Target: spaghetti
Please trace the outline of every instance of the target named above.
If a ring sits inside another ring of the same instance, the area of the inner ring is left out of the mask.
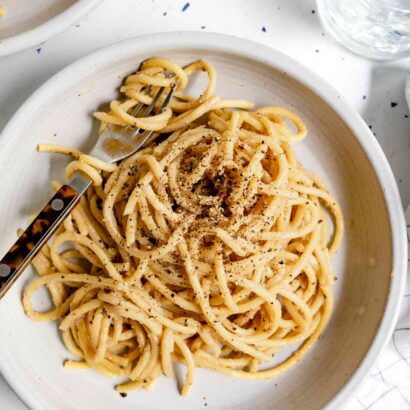
[[[116,388],[120,393],[143,387],[149,390],[162,374],[172,378],[174,361],[184,363],[187,370],[181,393],[187,395],[192,385],[195,367],[203,367],[243,379],[269,379],[292,367],[304,357],[324,330],[332,311],[334,278],[330,257],[338,249],[343,233],[343,219],[340,208],[321,180],[298,162],[290,144],[306,137],[306,127],[298,116],[282,107],[270,106],[251,111],[252,104],[241,100],[224,100],[215,96],[216,73],[210,64],[201,60],[183,68],[168,60],[156,58],[146,61],[139,72],[128,77],[121,89],[125,99],[111,102],[109,113],[95,113],[103,128],[111,124],[136,126],[155,131],[162,142],[150,142],[148,146],[117,165],[103,163],[72,149],[41,144],[38,150],[72,155],[75,159],[67,168],[67,177],[77,170],[92,178],[93,185],[53,238],[33,261],[40,276],[25,288],[23,299],[25,310],[32,319],[41,321],[58,320],[66,348],[79,360],[66,360],[65,368],[90,368],[109,376],[116,375],[125,379]],[[136,118],[128,112],[141,101],[149,105],[158,87],[171,87],[177,78],[178,88],[168,110],[148,118]],[[195,71],[205,71],[208,76],[207,86],[198,99],[192,98],[182,93]],[[32,296],[42,285],[48,288],[55,308],[39,313],[31,305]],[[266,368],[276,351],[294,345],[294,352],[282,363]],[[332,234],[330,221],[328,210],[335,225]],[[168,78],[165,72],[173,72],[174,78]]]

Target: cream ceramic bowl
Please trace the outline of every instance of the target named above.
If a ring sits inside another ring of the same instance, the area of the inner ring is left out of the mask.
[[[37,45],[45,41],[68,28],[90,11],[94,7],[103,0],[1,0],[0,5],[6,9],[6,15],[0,18],[0,57],[14,53]]]
[[[56,323],[34,323],[25,316],[20,301],[23,287],[33,276],[29,268],[0,303],[0,368],[9,383],[28,406],[34,409],[182,409],[210,408],[215,409],[339,409],[353,393],[369,371],[391,334],[397,315],[405,278],[407,255],[404,219],[396,184],[387,161],[376,140],[363,121],[331,87],[299,63],[272,49],[242,39],[216,34],[181,32],[141,37],[113,45],[84,58],[56,75],[31,96],[8,124],[1,137],[0,166],[0,248],[4,253],[15,239],[17,229],[26,225],[28,215],[39,210],[49,196],[51,178],[64,179],[65,158],[36,153],[36,145],[40,142],[59,143],[87,150],[92,146],[96,128],[91,113],[99,106],[117,96],[117,90],[124,76],[135,70],[141,61],[151,56],[166,56],[184,64],[199,58],[206,58],[215,65],[218,73],[217,95],[230,98],[246,98],[260,105],[279,104],[294,110],[304,119],[309,130],[308,138],[294,147],[304,165],[314,170],[326,180],[342,207],[346,222],[346,233],[341,250],[334,260],[337,279],[335,289],[335,309],[327,330],[307,358],[290,371],[270,381],[242,381],[201,369],[197,371],[192,393],[187,399],[179,396],[175,381],[162,377],[152,392],[138,391],[129,393],[127,398],[120,397],[113,389],[114,382],[90,371],[65,370],[61,365],[68,355],[58,334]],[[47,296],[44,292],[35,299],[41,308],[47,306]],[[200,89],[197,82],[192,88]]]

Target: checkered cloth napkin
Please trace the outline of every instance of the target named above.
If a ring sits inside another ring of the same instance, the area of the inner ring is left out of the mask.
[[[391,340],[388,346],[378,360],[370,375],[365,382],[354,399],[346,406],[345,410],[406,410],[410,409],[410,270],[409,268],[405,293],[399,318]],[[410,247],[410,205],[406,212],[406,218],[408,242]]]

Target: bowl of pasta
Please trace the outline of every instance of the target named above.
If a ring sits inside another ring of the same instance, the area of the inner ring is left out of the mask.
[[[33,47],[49,39],[74,24],[101,2],[101,0],[42,0],[33,2],[29,0],[2,0],[0,10],[0,56],[4,56],[18,52],[28,48]]]
[[[136,38],[107,47],[67,67],[35,92],[14,116],[1,135],[0,170],[11,177],[0,180],[1,253],[11,245],[19,228],[26,227],[29,216],[39,211],[49,195],[77,171],[93,182],[81,201],[0,302],[2,373],[23,401],[33,409],[163,408],[266,409],[337,409],[346,402],[369,371],[391,334],[404,284],[407,257],[404,219],[397,188],[386,158],[365,123],[329,85],[295,61],[265,46],[225,35],[178,32]],[[107,163],[87,155],[97,138],[107,127],[136,127],[153,133],[142,149],[118,163]],[[145,118],[135,112],[138,104],[150,105],[158,88],[175,90],[168,107]]]

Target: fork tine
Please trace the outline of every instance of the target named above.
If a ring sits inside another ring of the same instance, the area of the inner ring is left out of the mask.
[[[145,105],[144,103],[140,102],[135,108],[133,112],[132,113],[133,116],[138,116],[141,110]],[[145,94],[149,96],[152,90],[152,85],[150,85],[147,90]]]
[[[163,87],[161,87],[153,99],[151,103],[145,111],[144,110],[143,116],[145,117],[149,116],[152,111],[157,103],[163,92],[165,88]]]
[[[166,108],[170,101],[172,97],[175,88],[175,84],[174,86],[172,86],[166,97],[162,103],[158,111],[158,113],[161,113],[162,112],[164,108]],[[140,146],[138,147],[142,147],[152,135],[155,132],[153,131],[149,131],[144,134],[142,138],[142,139],[138,145]]]
[[[161,87],[158,91],[156,95],[154,97],[151,103],[145,110],[142,115],[142,117],[148,117],[153,110],[158,101],[162,94],[165,88],[163,87]],[[132,136],[134,137],[145,132],[144,130],[140,128],[137,128],[133,131]]]
[[[159,113],[161,113],[164,108],[168,105],[172,97],[176,84],[173,84],[170,89],[170,90],[162,104],[159,110]]]

